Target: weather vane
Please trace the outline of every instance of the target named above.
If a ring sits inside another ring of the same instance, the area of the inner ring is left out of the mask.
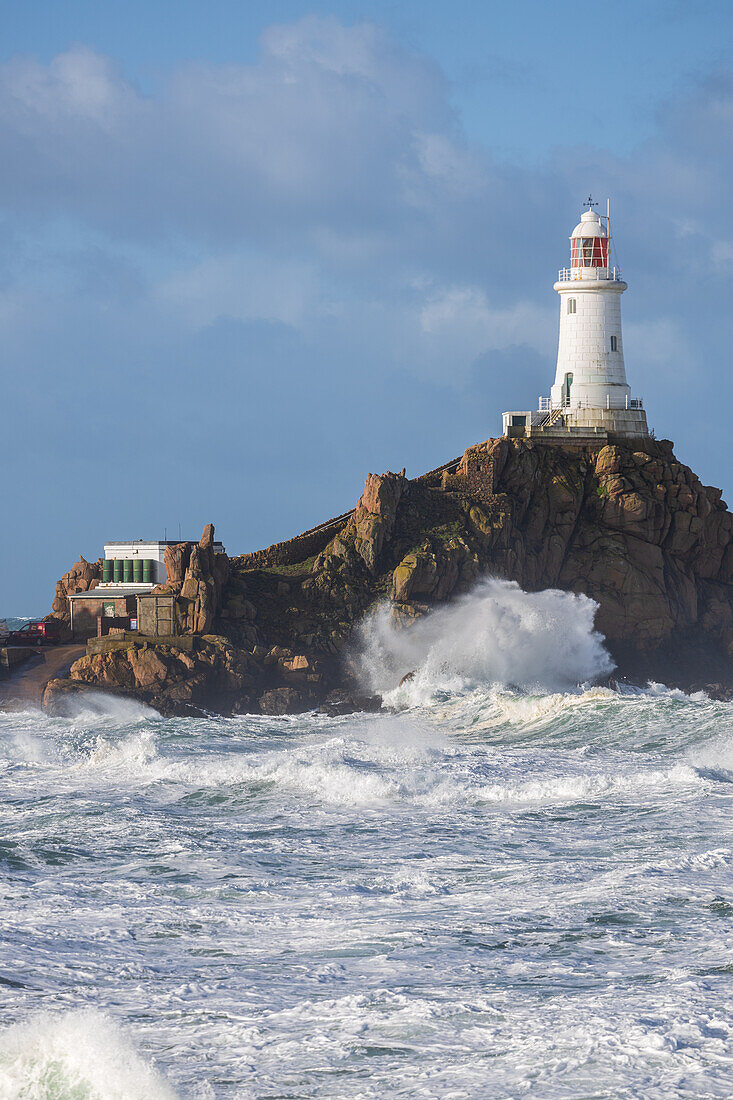
[[[587,200],[581,205],[587,206],[591,211],[593,207],[598,205],[598,202],[593,202],[590,194]]]

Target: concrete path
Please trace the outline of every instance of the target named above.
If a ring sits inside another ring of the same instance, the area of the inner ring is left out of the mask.
[[[20,709],[26,707],[40,707],[44,689],[49,680],[66,675],[72,664],[87,651],[85,645],[76,645],[38,647],[38,657],[33,657],[14,671],[8,679],[0,680],[0,709]]]

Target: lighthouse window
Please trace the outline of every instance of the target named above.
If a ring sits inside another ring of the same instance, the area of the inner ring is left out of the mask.
[[[591,238],[582,240],[582,248],[583,266],[589,267],[594,265],[593,264],[595,239]]]
[[[567,303],[567,314],[576,314],[576,299],[570,298]]]
[[[618,350],[617,345],[617,336],[613,334],[610,338],[611,350],[614,352]]]

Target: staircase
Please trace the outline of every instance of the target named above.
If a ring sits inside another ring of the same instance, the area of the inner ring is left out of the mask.
[[[556,407],[549,410],[545,416],[538,422],[537,427],[543,429],[553,427],[557,422],[563,418],[563,407]]]

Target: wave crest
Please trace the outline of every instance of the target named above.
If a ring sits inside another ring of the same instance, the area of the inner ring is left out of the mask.
[[[57,1098],[61,1100],[102,1100],[176,1100],[176,1094],[158,1073],[136,1052],[120,1027],[102,1013],[89,1009],[58,1013],[40,1013],[0,1033],[0,1095],[11,1100],[23,1098]]]
[[[611,671],[614,665],[604,646],[602,635],[594,629],[594,619],[598,604],[587,596],[550,589],[534,593],[524,592],[517,583],[490,577],[479,582],[470,593],[404,627],[399,624],[390,606],[384,605],[362,627],[362,665],[371,688],[383,694],[392,705],[422,705],[441,692],[460,693],[477,686],[508,685],[524,690],[565,691]]]

